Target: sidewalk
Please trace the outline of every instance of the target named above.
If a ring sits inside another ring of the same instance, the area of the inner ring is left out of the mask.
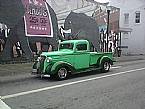
[[[10,82],[23,80],[28,79],[33,77],[35,76],[31,75],[32,67],[33,63],[24,63],[20,64],[6,64],[4,65],[0,64],[0,83],[6,82]],[[123,62],[130,62],[130,61],[134,62],[138,60],[145,60],[145,55],[136,55],[132,56],[127,56],[115,57],[116,62],[115,62],[116,64],[114,65],[118,65],[118,63]]]
[[[117,63],[118,62],[123,62],[132,61],[141,60],[145,60],[145,55],[129,55],[127,56],[115,57]]]
[[[11,108],[0,99],[0,109],[11,109]]]
[[[18,64],[3,64],[5,65],[0,64],[0,83],[3,82],[9,82],[21,80],[29,78],[30,78],[34,77],[31,75],[32,67],[33,63],[22,63]]]

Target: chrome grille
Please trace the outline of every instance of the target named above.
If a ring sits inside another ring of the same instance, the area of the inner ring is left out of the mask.
[[[45,56],[41,56],[40,61],[40,72],[42,72],[44,68],[44,62],[46,58]]]

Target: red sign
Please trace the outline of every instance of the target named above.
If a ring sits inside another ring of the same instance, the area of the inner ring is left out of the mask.
[[[47,6],[46,2],[43,1],[45,0],[22,0],[22,2],[25,7],[25,13],[24,17],[25,27],[25,32],[26,36],[45,37],[53,37],[53,29],[50,15],[49,10]]]

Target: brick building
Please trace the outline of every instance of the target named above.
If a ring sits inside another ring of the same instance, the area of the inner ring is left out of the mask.
[[[118,33],[119,31],[119,20],[120,12],[119,8],[113,7],[111,5],[110,9],[109,22],[109,31],[110,31]],[[97,22],[99,26],[100,32],[103,30],[106,31],[107,29],[107,19],[108,21],[107,16],[108,16],[107,13],[107,8],[104,10],[103,11],[101,7],[97,9],[96,12],[96,17],[95,15],[96,19],[96,23]]]

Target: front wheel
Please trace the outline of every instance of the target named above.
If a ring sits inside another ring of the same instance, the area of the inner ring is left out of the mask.
[[[102,62],[101,68],[102,66],[101,71],[104,73],[109,72],[111,66],[110,62],[106,61]]]
[[[67,78],[68,76],[68,70],[64,67],[62,67],[58,69],[56,75],[55,74],[56,78],[56,79],[61,80],[63,80]]]

